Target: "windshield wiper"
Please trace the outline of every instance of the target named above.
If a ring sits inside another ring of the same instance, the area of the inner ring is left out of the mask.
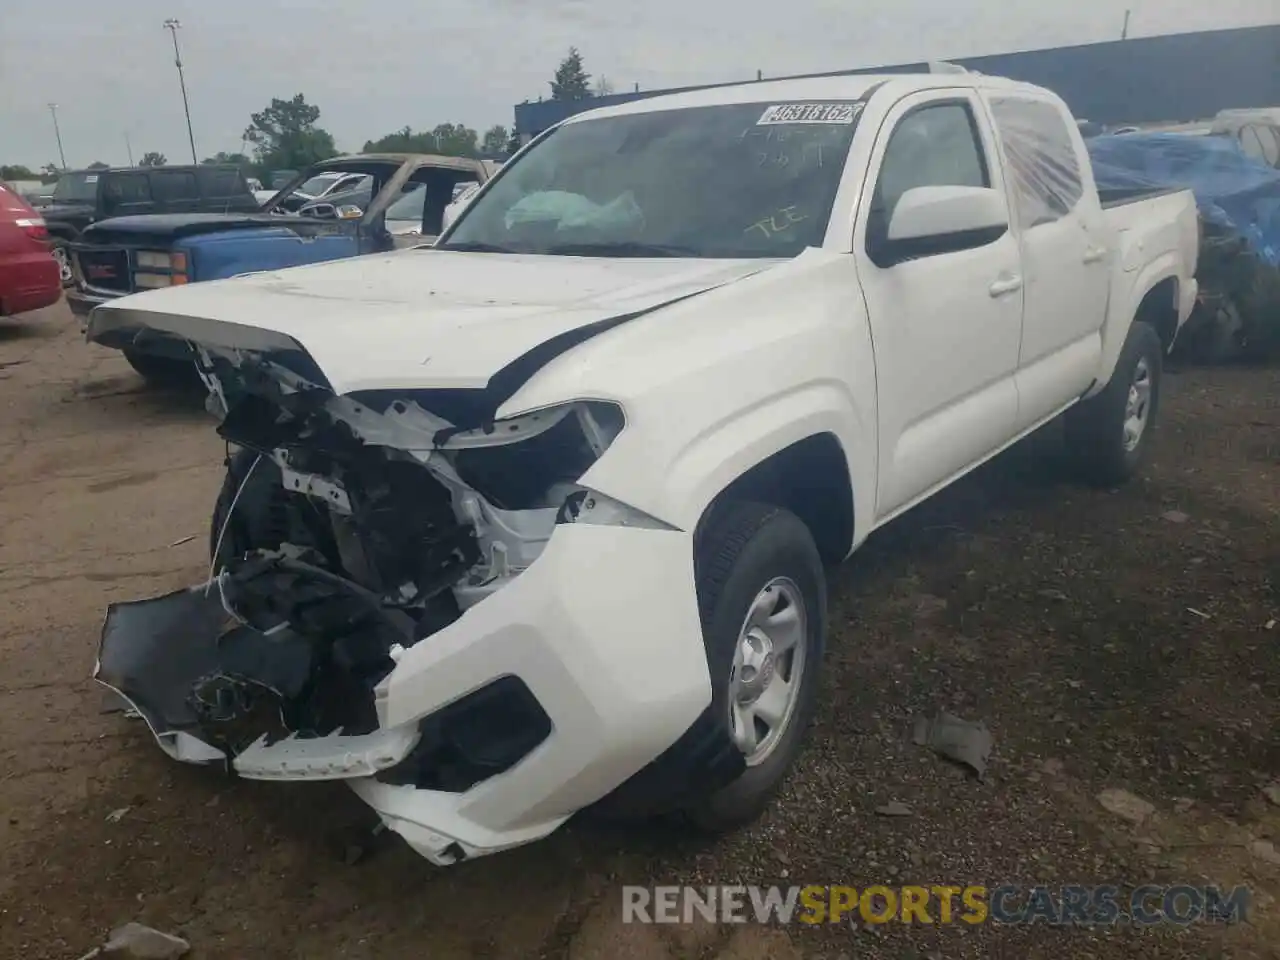
[[[512,248],[501,245],[479,241],[461,241],[435,247],[434,249],[464,252],[479,252],[512,254],[520,252]]]
[[[606,243],[572,243],[550,246],[545,252],[550,255],[617,257],[696,257],[701,255],[701,251],[691,247],[672,245],[651,244],[631,241]]]

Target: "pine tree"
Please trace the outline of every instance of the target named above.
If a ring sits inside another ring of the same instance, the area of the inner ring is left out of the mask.
[[[576,47],[571,47],[568,54],[556,70],[554,78],[550,83],[553,100],[570,101],[589,99],[592,95],[590,84],[590,74],[585,72],[582,57]]]

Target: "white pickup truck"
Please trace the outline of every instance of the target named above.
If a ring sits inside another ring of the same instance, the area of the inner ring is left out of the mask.
[[[194,343],[223,436],[236,447],[212,518],[210,580],[164,597],[111,605],[95,676],[130,700],[170,755],[265,780],[345,779],[390,828],[438,865],[540,839],[584,807],[627,816],[678,810],[706,829],[731,829],[757,814],[793,762],[817,698],[827,624],[825,566],[844,560],[876,529],[1060,414],[1084,476],[1115,485],[1136,471],[1151,441],[1165,357],[1196,299],[1197,212],[1189,192],[1100,200],[1077,125],[1060,98],[1035,86],[961,73],[797,79],[683,93],[584,112],[538,138],[489,181],[435,246],[124,296],[93,311],[88,338],[145,349],[159,337]]]

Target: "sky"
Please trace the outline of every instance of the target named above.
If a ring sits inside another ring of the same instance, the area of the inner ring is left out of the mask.
[[[362,3],[295,0],[0,0],[0,163],[23,163],[34,169],[59,157],[48,103],[55,102],[68,166],[128,163],[127,134],[135,159],[154,149],[176,163],[191,159],[167,18],[177,18],[198,157],[238,150],[251,113],[300,92],[322,111],[320,121],[345,152],[407,125],[419,130],[457,121],[482,130],[496,124],[511,125],[513,104],[549,95],[549,79],[570,45],[579,47],[589,73],[607,78],[616,90],[644,89],[771,76],[1041,48],[1119,38],[1126,8],[1131,9],[1130,37],[1260,24],[1280,20],[1280,0],[945,0],[523,0],[366,0]]]

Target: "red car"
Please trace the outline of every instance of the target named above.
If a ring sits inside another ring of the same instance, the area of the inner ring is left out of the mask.
[[[45,222],[37,212],[14,192],[0,184],[0,316],[26,312],[56,303],[62,292],[58,265],[50,252]]]

